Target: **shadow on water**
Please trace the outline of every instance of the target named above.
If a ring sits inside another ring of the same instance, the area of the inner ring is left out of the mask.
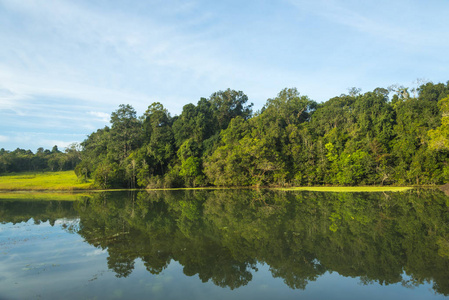
[[[52,224],[58,219],[80,218],[76,228],[67,228],[83,237],[88,243],[108,252],[107,264],[117,277],[127,277],[132,273],[137,259],[142,260],[149,273],[160,274],[173,260],[182,265],[184,274],[188,276],[196,275],[204,282],[211,281],[218,286],[233,289],[247,285],[251,280],[258,263],[268,264],[273,277],[281,278],[291,289],[305,289],[309,282],[317,280],[323,274],[331,271],[347,277],[359,277],[363,284],[378,283],[384,285],[399,283],[411,288],[432,281],[434,291],[449,296],[449,198],[441,192],[433,190],[415,190],[399,193],[344,193],[286,192],[247,190],[201,190],[195,191],[169,191],[102,193],[73,202],[51,201],[0,201],[0,222],[23,222],[33,218],[35,222],[48,221]]]

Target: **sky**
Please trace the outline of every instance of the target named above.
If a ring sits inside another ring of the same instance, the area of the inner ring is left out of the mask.
[[[180,115],[183,106],[227,88],[245,92],[256,111],[285,88],[296,87],[301,94],[319,102],[347,93],[349,88],[356,87],[365,92],[395,84],[412,87],[423,81],[446,83],[449,79],[449,0],[397,0],[393,1],[325,0],[221,0],[153,0],[147,1],[79,0],[75,1],[55,0],[0,0],[0,147],[11,151],[17,148],[35,150],[40,147],[51,149],[55,144],[62,150],[72,143],[81,142],[91,133],[109,124],[110,114],[122,104],[132,104],[140,117],[151,103],[160,102],[174,115]]]

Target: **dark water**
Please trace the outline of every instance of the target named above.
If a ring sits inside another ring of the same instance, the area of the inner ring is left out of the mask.
[[[417,190],[400,193],[346,193],[282,192],[245,190],[209,191],[144,192],[134,193],[129,192],[97,194],[74,201],[54,201],[0,200],[0,299],[444,299],[449,296],[449,198],[439,191]]]

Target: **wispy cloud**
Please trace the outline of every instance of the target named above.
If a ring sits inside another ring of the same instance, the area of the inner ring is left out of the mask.
[[[26,21],[19,29],[7,31],[0,29],[6,46],[0,52],[4,59],[0,59],[0,81],[12,94],[0,102],[1,108],[14,109],[21,114],[19,100],[34,98],[41,96],[70,98],[88,101],[94,105],[108,105],[113,109],[122,103],[130,103],[142,111],[154,101],[160,101],[178,109],[183,106],[169,101],[176,98],[186,104],[191,101],[196,101],[202,96],[207,96],[204,91],[208,89],[212,92],[224,88],[230,87],[229,77],[232,73],[233,81],[244,80],[237,69],[241,68],[225,58],[226,50],[222,42],[214,36],[213,26],[206,29],[188,31],[188,27],[195,27],[204,22],[208,22],[210,18],[207,13],[191,13],[197,4],[190,2],[182,5],[175,11],[169,14],[190,13],[191,18],[172,23],[165,24],[155,16],[143,16],[122,14],[116,11],[95,11],[82,4],[66,1],[45,2],[35,1],[18,2],[14,1],[1,1],[6,8]],[[13,27],[15,20],[11,20],[9,25]]]
[[[2,135],[0,135],[0,142],[5,142],[9,140],[9,137]]]
[[[427,26],[421,26],[422,15],[412,15],[415,13],[425,13],[418,7],[409,3],[398,2],[396,6],[387,1],[373,2],[321,0],[311,2],[303,0],[286,0],[301,11],[306,10],[310,13],[328,20],[333,23],[346,26],[361,33],[367,34],[381,40],[389,42],[392,45],[400,45],[408,47],[413,46],[416,52],[416,47],[420,49],[429,49],[429,47],[441,45],[441,33],[448,33],[447,22],[437,16],[443,12],[437,6],[432,10],[432,3],[426,4],[422,3],[422,9],[427,9],[431,10],[435,17],[431,20],[427,19]],[[447,26],[440,26],[442,21]]]
[[[110,114],[102,112],[97,112],[91,111],[87,113],[97,118],[101,121],[104,122],[109,122],[110,118]]]
[[[33,151],[40,147],[44,147],[46,149],[50,149],[56,144],[60,150],[64,150],[67,147],[74,143],[78,143],[84,140],[87,136],[84,134],[59,134],[40,132],[8,132],[9,135],[4,135],[0,136],[0,143],[5,143],[10,144],[15,146],[13,147],[4,147],[4,145],[0,145],[0,148],[5,148],[11,150],[18,148],[29,149]]]
[[[286,73],[255,64],[249,66],[226,55],[233,41],[217,32],[224,30],[212,20],[215,16],[207,12],[196,12],[196,2],[187,3],[173,12],[165,11],[171,16],[186,13],[189,17],[176,22],[165,23],[153,15],[142,17],[123,14],[113,11],[96,11],[68,1],[57,1],[53,3],[30,1],[25,4],[14,1],[3,1],[7,8],[29,21],[22,30],[5,34],[9,50],[4,53],[9,62],[0,60],[0,82],[12,92],[13,98],[3,100],[0,107],[12,109],[19,115],[26,115],[22,104],[25,99],[34,106],[42,106],[38,99],[42,97],[77,99],[77,102],[84,101],[97,109],[107,108],[112,111],[122,103],[130,103],[141,113],[154,101],[163,102],[172,113],[180,113],[182,106],[221,89],[230,88],[240,89],[255,96],[262,102],[288,83],[271,84],[277,88],[260,86],[260,82],[269,80],[273,83],[279,81],[290,82],[292,77]],[[39,110],[53,116],[52,109],[43,107]],[[42,41],[31,36],[43,36]],[[201,27],[204,22],[209,26]],[[278,74],[273,78],[272,73]]]

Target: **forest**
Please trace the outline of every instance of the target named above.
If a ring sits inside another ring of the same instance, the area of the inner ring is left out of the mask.
[[[79,152],[74,145],[56,164],[51,152],[47,154],[47,169],[62,169],[73,166],[80,180],[93,179],[99,188],[169,188],[173,187],[232,186],[392,185],[432,185],[446,183],[449,179],[449,82],[436,84],[429,82],[412,89],[401,87],[377,88],[364,94],[356,88],[322,103],[318,103],[301,94],[294,88],[284,89],[274,98],[270,98],[260,110],[254,112],[244,92],[229,89],[213,93],[209,98],[202,98],[195,104],[185,104],[180,115],[172,116],[160,102],[152,103],[141,117],[132,106],[123,104],[111,114],[110,125],[91,133],[81,144]],[[14,154],[3,149],[0,153],[0,172],[8,172],[8,158]],[[34,158],[43,153],[38,151]]]
[[[49,171],[58,171],[73,170],[81,160],[81,150],[75,143],[67,147],[64,151],[60,151],[56,145],[50,150],[41,147],[37,149],[36,153],[31,152],[33,151],[18,148],[13,151],[8,151],[3,148],[0,149],[0,174],[24,172]]]

